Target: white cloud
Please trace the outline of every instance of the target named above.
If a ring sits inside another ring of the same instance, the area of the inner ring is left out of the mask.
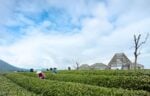
[[[10,16],[11,16],[12,10],[9,10],[14,7],[12,6],[14,2],[12,1],[8,2],[8,0],[2,1],[4,0],[0,0],[1,4],[0,2],[0,15],[1,13],[0,18],[4,18],[0,20],[0,24],[3,23],[6,19],[7,18]]]
[[[127,26],[132,23],[134,23],[146,18],[149,18],[150,14],[149,12],[150,10],[150,5],[149,7],[150,1],[148,0],[125,0],[119,1],[121,0],[115,0],[115,3],[114,0],[110,0],[110,2],[108,2],[108,7],[110,19],[111,18],[113,17],[111,16],[116,17],[118,18],[115,21],[116,26],[120,27],[121,26]]]
[[[133,56],[131,48],[133,43],[133,34],[142,33],[142,37],[143,35],[150,31],[149,27],[150,23],[149,5],[149,1],[140,1],[135,2],[135,0],[131,0],[125,1],[116,0],[116,2],[112,2],[112,0],[106,4],[102,1],[98,2],[95,0],[88,0],[90,1],[82,0],[77,1],[73,0],[50,0],[46,0],[38,2],[33,0],[32,3],[27,1],[20,2],[18,8],[15,8],[23,13],[18,13],[14,16],[17,16],[17,19],[12,19],[8,17],[6,18],[11,21],[5,23],[11,26],[15,24],[26,24],[29,26],[20,30],[26,34],[22,36],[19,40],[11,44],[7,45],[0,46],[0,54],[1,52],[0,58],[9,62],[10,63],[15,65],[19,67],[32,68],[30,67],[36,68],[49,67],[67,68],[68,66],[72,66],[75,61],[79,61],[81,63],[86,63],[93,64],[91,63],[101,62],[108,63],[112,56],[117,52],[125,52],[132,59]],[[47,20],[44,21],[39,24],[34,23],[34,21],[23,15],[33,13],[39,13],[44,10],[48,10],[49,7],[54,7],[64,9],[66,13],[70,15],[72,18],[71,24],[72,23],[81,25],[81,30],[72,29],[70,33],[74,34],[63,33],[53,30],[46,29],[52,25],[52,22]],[[148,64],[149,60],[149,40],[143,48],[140,60],[138,61],[143,64],[147,67],[145,68],[150,68]],[[6,8],[5,6],[3,10],[7,10],[5,15],[12,16],[10,15],[11,11],[11,7]],[[7,42],[7,38],[3,38],[4,41]],[[116,19],[111,21],[112,17]],[[38,4],[46,5],[41,7],[42,6]],[[0,14],[2,14],[2,11],[0,11]],[[10,23],[14,21],[16,23]],[[28,6],[28,8],[25,7]]]

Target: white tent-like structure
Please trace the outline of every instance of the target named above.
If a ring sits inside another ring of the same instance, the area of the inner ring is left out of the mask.
[[[110,68],[106,65],[102,63],[96,63],[90,66],[92,68],[90,69],[99,70],[105,70]]]
[[[128,58],[124,53],[116,53],[108,64],[108,66],[112,69],[122,69],[123,70],[134,69],[134,65]],[[138,69],[144,69],[144,66],[140,64],[137,64]]]

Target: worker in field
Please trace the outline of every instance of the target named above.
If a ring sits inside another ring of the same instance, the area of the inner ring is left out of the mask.
[[[57,68],[53,68],[52,72],[56,74],[57,72]]]
[[[45,79],[45,74],[41,71],[37,71],[38,77],[41,79]]]

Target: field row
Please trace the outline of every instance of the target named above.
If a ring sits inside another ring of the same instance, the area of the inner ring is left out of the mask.
[[[8,74],[5,76],[19,85],[27,89],[27,90],[35,92],[37,94],[41,94],[43,96],[149,96],[150,94],[148,92],[144,91],[127,90],[119,88],[106,88],[102,87],[94,86],[83,84],[78,83],[64,82],[60,81],[46,80],[40,80],[42,79],[27,76],[23,76],[25,75],[14,73],[16,74]]]
[[[86,84],[99,86],[104,87],[106,87],[113,88],[111,87],[118,88],[130,89],[137,90],[143,90],[150,91],[150,77],[148,76],[116,76],[94,75],[82,75],[66,74],[56,74],[46,73],[46,79],[53,80],[69,82],[73,82]],[[35,73],[21,73],[21,74],[32,77],[37,77]]]
[[[14,83],[8,79],[1,75],[0,76],[0,96],[39,96],[35,94],[36,93],[30,92],[28,91]]]
[[[71,70],[69,71],[65,70],[59,71],[59,74],[72,74],[87,75],[112,75],[119,76],[117,75],[122,76],[144,76],[142,75],[150,76],[150,70],[145,70],[147,69],[143,70],[136,70],[138,71],[132,70],[77,70],[79,71],[75,70]]]

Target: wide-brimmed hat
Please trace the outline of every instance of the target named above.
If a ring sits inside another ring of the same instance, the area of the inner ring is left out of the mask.
[[[43,71],[37,71],[36,73],[38,74],[42,72]]]

